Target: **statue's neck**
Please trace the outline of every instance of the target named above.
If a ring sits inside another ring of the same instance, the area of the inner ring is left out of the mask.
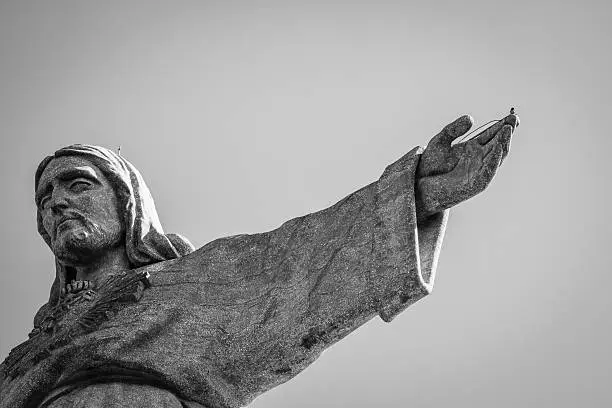
[[[102,255],[86,265],[82,265],[71,266],[69,276],[66,276],[66,284],[72,280],[89,281],[95,285],[109,275],[126,270],[131,268],[124,245],[109,249]]]

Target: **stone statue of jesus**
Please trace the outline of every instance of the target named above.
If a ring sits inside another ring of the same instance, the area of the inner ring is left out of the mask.
[[[13,349],[0,367],[0,408],[133,407],[137,408],[174,407],[226,408],[244,406],[264,392],[292,378],[319,357],[321,352],[378,314],[387,323],[407,307],[431,292],[449,208],[485,190],[509,151],[511,137],[520,120],[513,113],[468,141],[451,143],[469,130],[473,121],[466,114],[445,127],[424,149],[416,148],[388,166],[380,178],[324,210],[287,221],[274,231],[217,239],[196,250],[184,237],[163,232],[149,191],[140,173],[127,160],[107,149],[89,145],[71,145],[42,160],[35,175],[35,197],[39,232],[55,256],[56,275],[48,302],[37,312],[29,339]]]

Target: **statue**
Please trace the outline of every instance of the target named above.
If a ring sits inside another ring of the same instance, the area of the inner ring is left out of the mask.
[[[483,191],[508,153],[511,137],[520,120],[512,113],[468,141],[452,144],[472,127],[472,118],[466,115],[449,124],[422,149],[417,147],[386,168],[380,178],[326,209],[287,221],[274,231],[216,239],[197,250],[182,236],[164,233],[147,186],[137,169],[122,157],[105,148],[87,145],[71,145],[42,160],[35,177],[38,231],[56,256],[56,275],[47,303],[37,312],[29,339],[13,349],[0,367],[0,407],[191,407],[224,408],[244,406],[262,393],[294,377],[317,358],[321,352],[378,314],[386,322],[432,291],[436,266],[449,208]]]

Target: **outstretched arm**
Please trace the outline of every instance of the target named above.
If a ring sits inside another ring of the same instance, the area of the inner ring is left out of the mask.
[[[481,160],[484,164],[484,147],[473,146],[460,151],[450,146],[451,141],[468,130],[472,119],[465,117],[446,127],[422,153],[417,147],[389,166],[378,180],[351,194],[329,208],[288,221],[275,230],[259,234],[234,236],[217,240],[184,257],[150,266],[152,286],[139,303],[144,311],[137,317],[145,322],[158,321],[160,316],[171,316],[176,331],[192,334],[187,341],[173,342],[171,355],[158,355],[155,363],[163,367],[172,366],[177,383],[190,381],[184,372],[207,373],[207,378],[219,393],[219,400],[229,401],[236,406],[246,405],[257,395],[293,377],[314,361],[322,351],[378,314],[387,322],[432,291],[436,263],[444,231],[448,207],[458,202],[454,176],[477,173],[460,173],[465,161]],[[165,331],[147,333],[147,345],[164,341]],[[424,217],[417,221],[416,187],[420,188],[421,212]],[[441,187],[447,190],[449,199],[442,200]],[[177,365],[176,355],[188,356]],[[440,163],[448,166],[443,171],[438,168]]]

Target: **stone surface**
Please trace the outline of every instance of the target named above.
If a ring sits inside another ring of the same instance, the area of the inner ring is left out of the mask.
[[[218,239],[195,251],[186,239],[162,231],[151,196],[139,173],[128,161],[106,149],[79,145],[64,148],[42,162],[36,177],[39,231],[55,254],[57,275],[47,304],[38,311],[29,340],[14,348],[0,367],[0,408],[39,407],[240,407],[277,385],[291,379],[320,356],[321,352],[376,315],[387,321],[432,291],[436,265],[450,204],[478,193],[491,180],[509,146],[508,129],[500,125],[495,136],[477,136],[474,147],[451,149],[451,140],[468,130],[472,120],[463,116],[440,133],[423,152],[416,148],[388,167],[377,181],[357,191],[327,209],[288,221],[271,232]],[[502,151],[494,167],[482,166],[485,149]],[[462,183],[477,177],[480,183]],[[472,165],[458,168],[462,160]]]
[[[472,126],[474,120],[468,115],[464,115],[445,127],[442,131],[431,140],[422,155],[417,172],[417,205],[419,218],[450,208],[466,200],[483,191],[489,185],[503,161],[509,152],[512,134],[519,125],[519,117],[512,113],[475,136],[461,143],[451,144],[456,140],[460,140]]]

